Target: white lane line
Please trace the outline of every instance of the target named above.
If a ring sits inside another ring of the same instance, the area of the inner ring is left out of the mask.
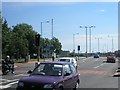
[[[97,67],[93,67],[96,68],[101,67],[99,66],[95,66]]]
[[[24,76],[28,76],[30,74],[19,74],[17,75],[13,76],[15,77]]]
[[[95,67],[92,68],[99,68],[99,67],[104,65],[105,64],[107,63],[103,63]]]
[[[18,81],[14,82],[13,82],[6,85],[0,85],[0,89],[3,89],[11,87],[12,85],[18,83]]]
[[[84,61],[80,62],[82,63],[86,62]]]
[[[90,59],[90,58],[91,57],[82,59],[82,60],[86,61],[84,60]]]
[[[93,62],[97,62],[99,60],[97,59]]]
[[[12,82],[20,80],[18,79],[10,80],[6,79],[1,79],[0,82],[1,80],[0,85],[3,84]]]

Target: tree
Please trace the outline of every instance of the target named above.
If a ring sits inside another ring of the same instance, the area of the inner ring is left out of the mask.
[[[25,23],[14,25],[16,26],[12,26],[12,28],[8,27],[8,25],[7,20],[3,20],[5,21],[2,21],[2,55],[4,59],[7,56],[5,55],[10,55],[10,57],[19,59],[21,56],[21,58],[25,58],[26,55],[29,54],[32,56],[33,54],[37,54],[38,51],[36,46],[35,43],[35,35],[38,33],[34,31],[32,26]],[[61,44],[58,39],[54,37],[52,40],[51,40],[47,38],[41,38],[40,36],[40,48],[42,48],[41,50],[43,49],[42,53],[45,53],[47,51],[49,53],[53,52],[50,50],[50,46],[52,45],[54,46],[56,50],[55,52],[58,54],[60,53],[62,45]]]
[[[60,54],[62,46],[58,39],[54,37],[54,38],[51,39],[51,43],[55,49],[55,53],[58,54]]]
[[[37,49],[35,45],[35,37],[36,33],[33,29],[32,26],[24,23],[21,24],[16,24],[18,25],[14,26],[13,27],[14,36],[12,37],[16,38],[14,40],[14,44],[16,47],[15,47],[17,51],[15,51],[20,53],[16,55],[18,56],[18,55],[23,57],[27,56],[25,55],[29,53],[30,54],[37,53]],[[17,39],[17,42],[15,42],[16,41]]]
[[[0,49],[2,49],[2,20],[1,13],[1,9],[0,11]],[[0,50],[0,59],[2,59],[2,50]]]
[[[2,20],[2,54],[3,58],[4,58],[11,53],[9,51],[11,41],[11,37],[12,33],[11,35],[12,31],[11,33],[11,28],[8,27],[8,24],[6,18],[3,22]]]

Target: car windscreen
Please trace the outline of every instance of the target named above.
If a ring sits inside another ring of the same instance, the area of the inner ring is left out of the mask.
[[[51,64],[47,63],[43,63],[41,64],[36,68],[33,70],[32,74],[37,75],[50,76],[61,76],[62,75],[62,71],[63,65],[61,64]]]
[[[114,54],[109,53],[108,56],[114,56]]]

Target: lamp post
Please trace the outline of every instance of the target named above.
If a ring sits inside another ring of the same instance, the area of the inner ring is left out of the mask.
[[[49,23],[49,21],[45,21],[47,22],[41,22],[41,37],[42,35],[42,24],[45,23]]]
[[[94,38],[98,40],[98,53],[99,51],[99,39],[103,39],[100,37],[96,37]]]
[[[51,20],[52,28],[52,40],[53,38],[53,19]]]
[[[85,51],[86,55],[86,59],[88,57],[87,52],[87,28],[89,27],[85,26],[84,28],[86,28],[86,53]],[[83,28],[81,25],[80,28]]]
[[[78,35],[80,33],[77,33],[73,34],[73,48],[74,58],[75,56],[75,35]]]
[[[52,52],[52,60],[53,62],[55,58],[55,54],[54,51],[55,47],[53,46],[53,42],[51,42],[51,46],[53,47]],[[51,40],[52,40],[54,36],[53,35],[53,19],[51,19]]]
[[[113,36],[110,36],[108,35],[109,38],[111,38],[111,43],[112,41],[111,45],[112,43],[111,47],[113,47],[111,49],[112,53],[114,48],[113,45]]]
[[[44,21],[46,22],[41,22],[41,38],[42,36],[42,31],[43,33],[42,28],[43,23],[49,23],[49,21]],[[41,56],[43,53],[43,42],[41,42]]]
[[[89,38],[90,42],[88,43],[90,44],[89,53],[91,53],[91,28],[95,28],[95,26],[90,26],[89,29],[90,33]]]

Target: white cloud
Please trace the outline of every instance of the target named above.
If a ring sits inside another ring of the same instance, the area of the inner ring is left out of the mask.
[[[103,9],[101,9],[100,12],[105,12],[105,10]]]

